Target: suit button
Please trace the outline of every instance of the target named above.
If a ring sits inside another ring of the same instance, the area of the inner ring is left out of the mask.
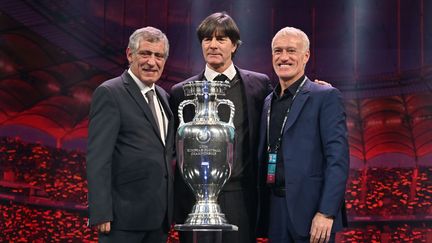
[[[168,175],[165,174],[164,177],[166,179],[168,179]]]

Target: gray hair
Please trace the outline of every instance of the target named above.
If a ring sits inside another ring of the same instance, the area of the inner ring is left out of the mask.
[[[309,50],[310,46],[310,42],[308,37],[302,30],[292,27],[287,27],[283,28],[276,33],[272,40],[271,46],[273,50],[275,39],[281,36],[285,36],[294,35],[300,38],[302,41],[304,47],[304,51],[305,51]]]
[[[138,29],[133,32],[129,39],[128,48],[130,48],[131,52],[134,53],[138,50],[140,41],[144,40],[153,43],[157,42],[162,41],[164,42],[165,50],[165,58],[167,58],[169,54],[169,44],[168,39],[164,33],[158,29],[153,27],[148,26],[143,28]]]

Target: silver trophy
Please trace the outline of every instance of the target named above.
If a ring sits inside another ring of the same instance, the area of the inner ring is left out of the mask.
[[[225,95],[226,89],[230,87],[229,82],[205,81],[191,81],[183,86],[184,93],[186,97],[193,95],[194,99],[184,100],[179,106],[178,111],[180,123],[177,132],[176,142],[177,144],[177,159],[179,168],[183,178],[192,190],[196,197],[196,202],[192,210],[184,224],[179,224],[175,225],[175,229],[185,231],[208,230],[220,230],[237,231],[238,227],[228,223],[217,202],[218,195],[223,186],[229,178],[231,174],[234,152],[234,141],[235,129],[233,123],[235,109],[233,104],[230,100],[224,99],[218,99],[218,96]],[[230,110],[229,121],[226,123],[219,120],[218,113],[218,106],[223,104],[229,106]],[[183,119],[183,108],[188,105],[193,105],[195,108],[195,116],[191,122],[185,123]]]

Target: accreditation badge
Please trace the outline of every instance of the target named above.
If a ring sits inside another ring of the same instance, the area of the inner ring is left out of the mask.
[[[275,182],[276,163],[277,159],[277,154],[275,153],[271,153],[271,151],[268,155],[268,161],[267,174],[267,178],[266,180],[267,184],[274,184]]]

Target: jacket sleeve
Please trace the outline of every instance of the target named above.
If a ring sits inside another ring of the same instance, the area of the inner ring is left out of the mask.
[[[87,164],[86,170],[87,172],[89,209],[89,224],[94,225],[113,220],[113,216],[111,186],[112,157],[116,141],[120,126],[120,114],[112,94],[106,87],[100,86],[95,91],[93,95],[89,118],[90,118],[88,139]]]
[[[341,94],[337,89],[332,89],[324,96],[320,111],[320,130],[325,161],[325,180],[319,207],[319,211],[327,215],[336,216],[338,213],[344,199],[346,184],[349,172],[349,147],[347,137],[346,115],[344,109]]]

